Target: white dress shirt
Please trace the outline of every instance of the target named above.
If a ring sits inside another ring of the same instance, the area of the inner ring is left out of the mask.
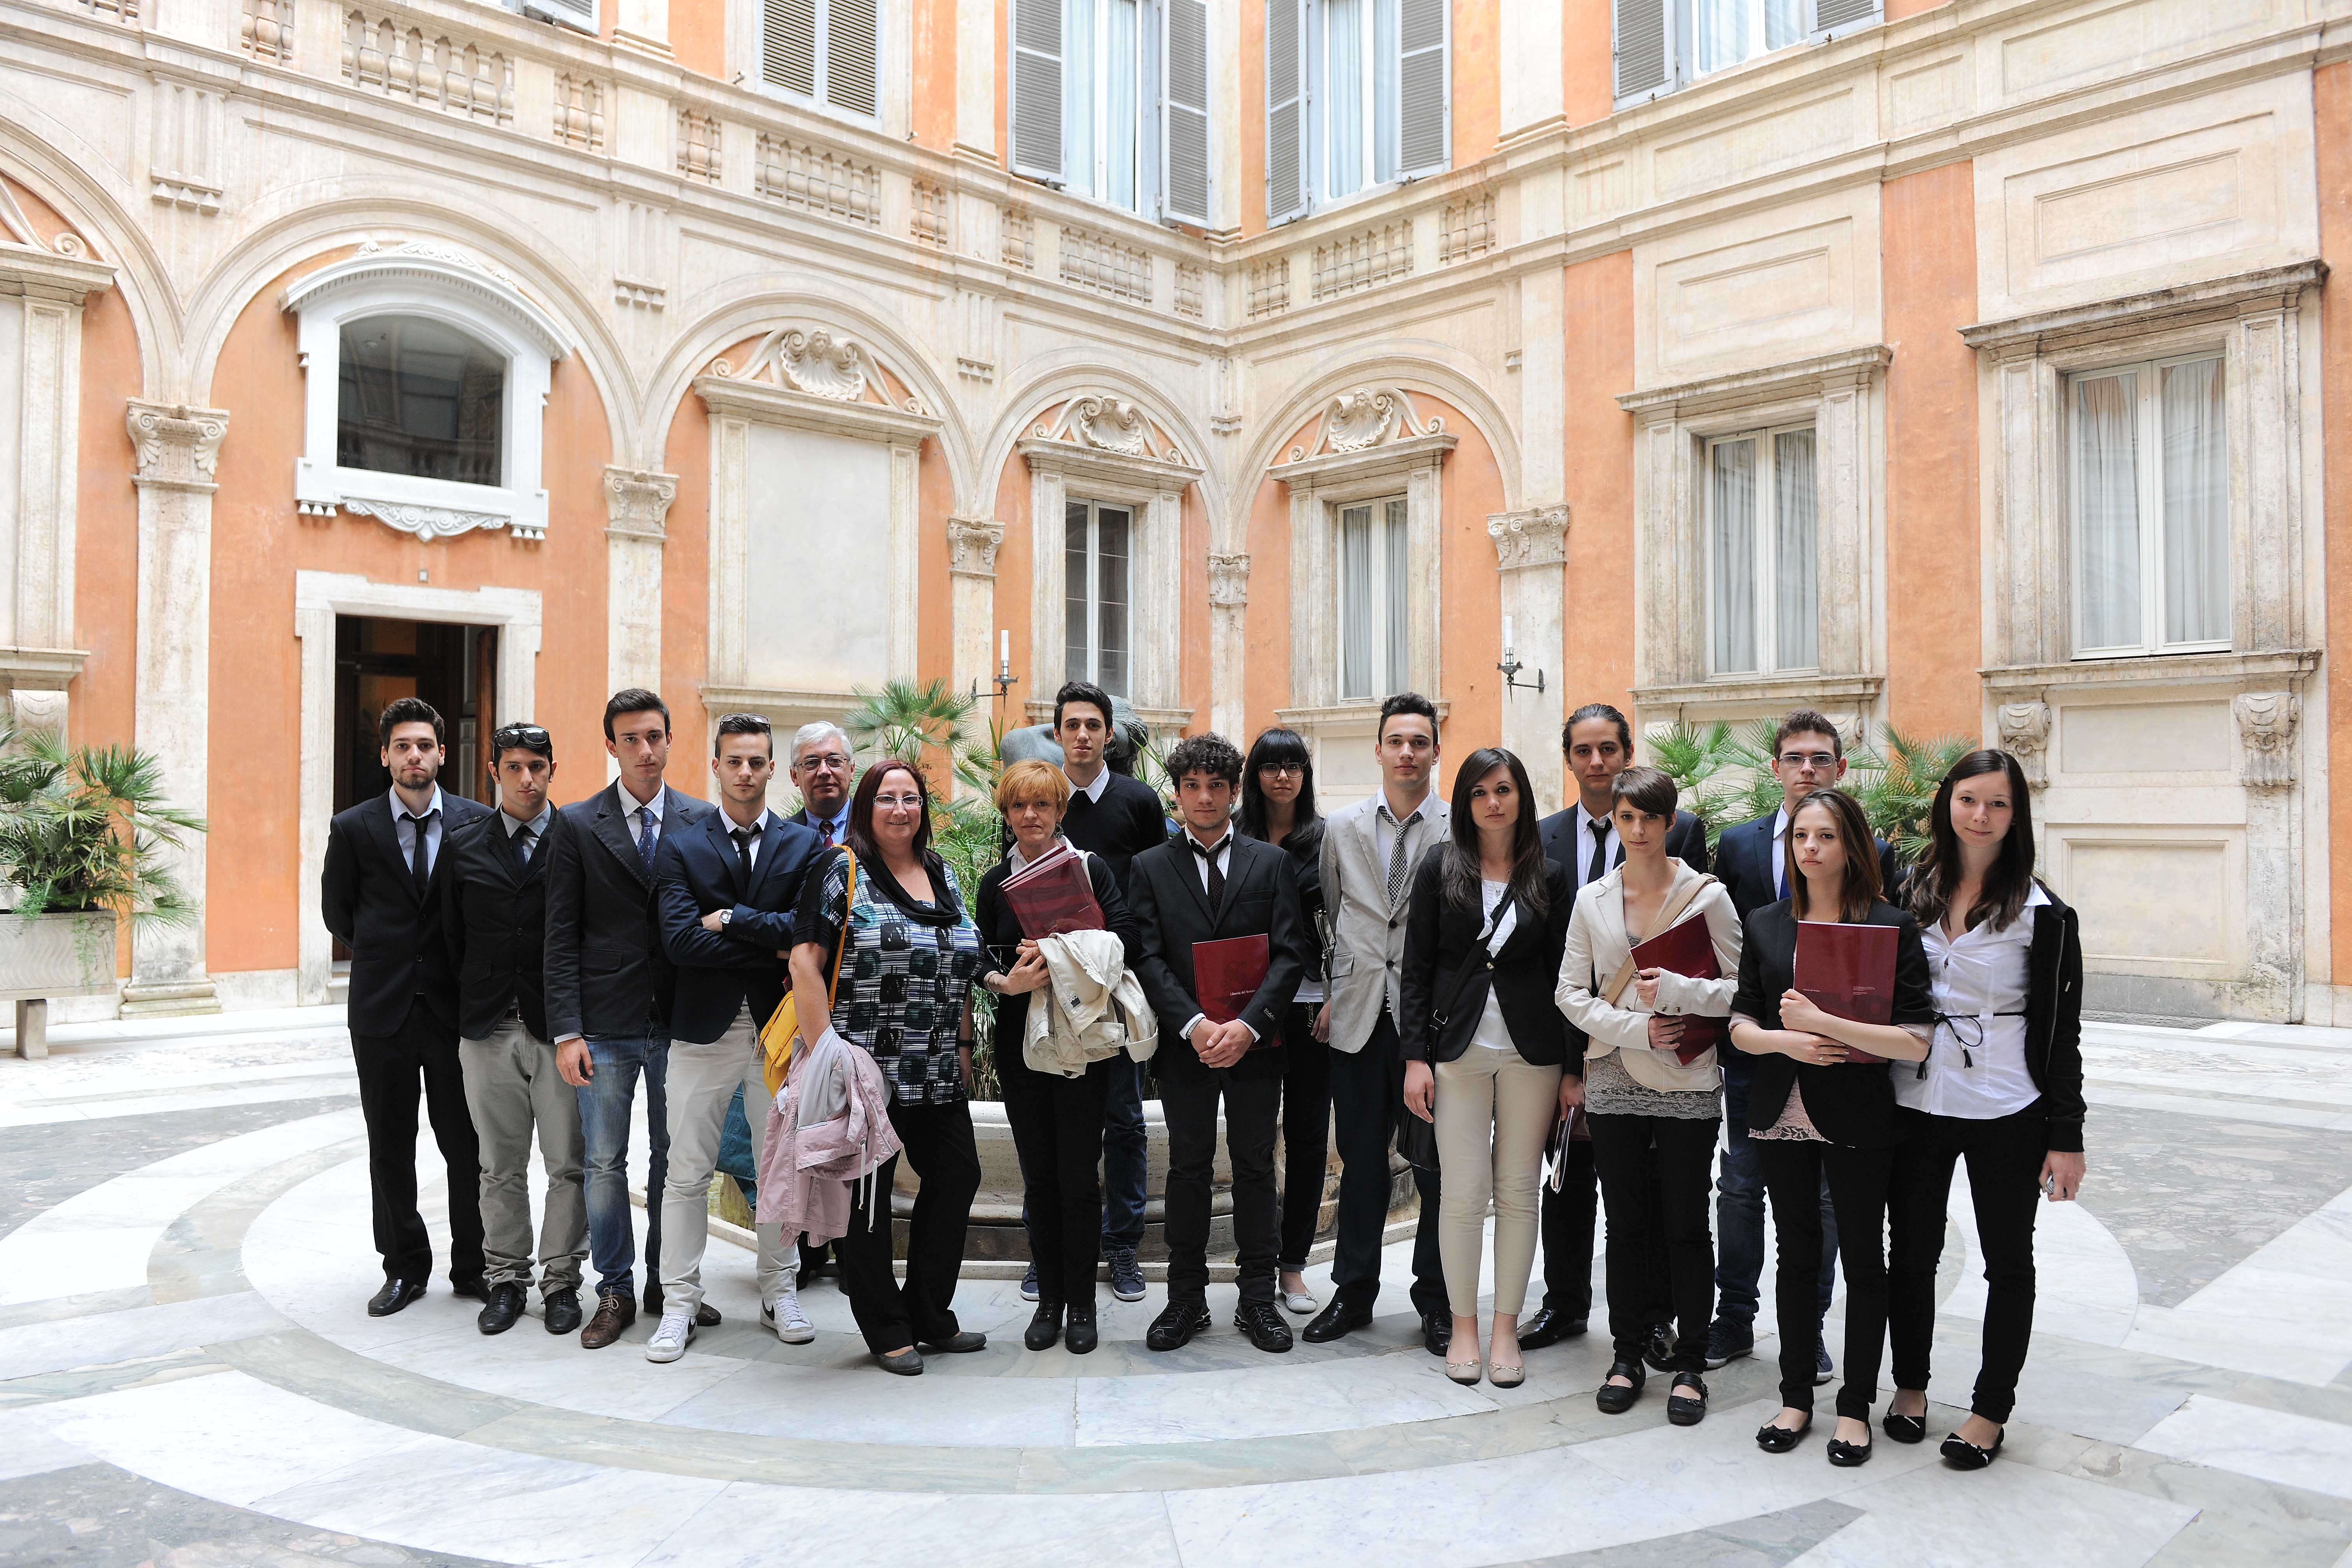
[[[1785,842],[1791,816],[1784,803],[1776,812],[1772,832],[1771,851],[1773,883],[1776,898],[1785,898],[1790,895],[1786,883],[1787,858]]]
[[[432,820],[425,826],[425,868],[429,876],[437,860],[438,850],[444,839],[446,821],[443,794],[436,784],[425,814],[412,815],[395,787],[388,795],[397,840],[404,861],[414,872],[416,833],[422,816],[432,815]]]
[[[1897,1102],[1927,1114],[1985,1121],[2023,1110],[2040,1096],[2025,1058],[2033,909],[2050,901],[2035,884],[2019,918],[1997,932],[1989,921],[1951,939],[1940,921],[1923,929],[1923,942],[1931,973],[1931,995],[1938,1016],[1923,1076],[1917,1064],[1899,1061],[1889,1066]]]
[[[763,837],[771,815],[764,805],[760,814],[748,827],[751,837],[751,864],[755,874],[761,851]],[[730,818],[725,818],[722,823],[723,829],[730,836],[730,849],[732,853],[732,836],[739,831],[738,825]]]
[[[1091,782],[1082,785],[1069,780],[1066,772],[1066,781],[1069,782],[1074,792],[1087,795],[1092,805],[1099,805],[1108,785],[1112,770],[1106,764],[1098,768]]]
[[[622,795],[630,804],[623,816],[632,843],[640,843],[649,822],[656,834],[655,843],[657,847],[665,823],[666,789],[657,789],[651,800],[638,803],[624,785]]]
[[[1602,867],[1603,877],[1622,861],[1622,850],[1612,816],[1594,817],[1587,809],[1580,797],[1575,811],[1577,830],[1574,879],[1579,889],[1594,879],[1591,874],[1594,843],[1593,826],[1597,821],[1605,828],[1600,841],[1608,852]]]
[[[498,814],[510,843],[517,834],[528,829],[530,835],[523,850],[526,864],[542,844],[553,813],[552,804],[544,802],[536,816],[521,822],[502,809]]]

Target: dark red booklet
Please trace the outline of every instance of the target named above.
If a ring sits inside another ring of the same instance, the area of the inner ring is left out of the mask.
[[[1270,964],[1270,942],[1266,933],[1192,943],[1195,995],[1203,1014],[1213,1023],[1230,1022],[1240,1017],[1265,979]],[[1267,1048],[1280,1043],[1278,1034],[1271,1030],[1260,1036],[1251,1049]]]
[[[1863,924],[1799,921],[1794,966],[1794,987],[1832,1016],[1873,1024],[1892,1023],[1898,931],[1895,927]],[[1887,1058],[1848,1046],[1848,1064],[1883,1064]]]
[[[1024,938],[1032,940],[1077,931],[1105,929],[1102,912],[1093,895],[1085,857],[1062,842],[1001,884],[1001,892],[1015,914]]]
[[[1704,915],[1694,915],[1659,934],[1632,947],[1631,954],[1638,970],[1654,968],[1706,981],[1722,978]],[[1687,1066],[1706,1050],[1722,1046],[1728,1041],[1728,1018],[1685,1015],[1680,1017],[1682,1026],[1681,1044],[1674,1049],[1680,1065]]]

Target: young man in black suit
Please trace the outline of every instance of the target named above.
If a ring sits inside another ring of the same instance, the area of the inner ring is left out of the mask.
[[[542,727],[525,722],[503,725],[489,737],[499,809],[453,832],[447,840],[448,873],[443,881],[443,928],[458,984],[460,1058],[466,1097],[480,1148],[480,1206],[489,1300],[477,1318],[481,1333],[502,1334],[522,1316],[532,1271],[529,1164],[535,1131],[548,1182],[539,1247],[540,1285],[547,1332],[572,1333],[582,1326],[579,1287],[587,1245],[587,1218],[582,1186],[582,1124],[576,1091],[562,1079],[549,1035],[543,996],[547,845],[555,814],[546,799],[555,771],[551,738]]]
[[[439,713],[420,699],[403,698],[387,704],[378,719],[381,761],[394,779],[388,795],[364,800],[332,818],[322,872],[322,917],[329,931],[352,952],[347,1013],[369,1142],[374,1242],[384,1266],[385,1285],[367,1304],[370,1316],[390,1316],[423,1296],[432,1269],[432,1243],[417,1209],[415,1145],[419,1084],[447,1173],[452,1279],[457,1293],[485,1300],[478,1142],[467,1110],[457,1052],[456,988],[442,931],[442,852],[449,833],[488,814],[488,806],[441,792],[436,778],[446,758],[446,731]]]
[[[1208,1325],[1206,1252],[1217,1115],[1222,1098],[1231,1165],[1238,1290],[1234,1324],[1263,1352],[1286,1352],[1294,1342],[1274,1300],[1279,1217],[1273,1154],[1284,1065],[1277,1028],[1305,972],[1307,939],[1295,878],[1280,848],[1239,836],[1231,819],[1239,789],[1243,755],[1223,737],[1208,732],[1180,742],[1167,762],[1184,816],[1185,834],[1134,858],[1127,893],[1142,942],[1137,973],[1160,1024],[1160,1043],[1152,1061],[1168,1128],[1170,1158],[1165,1196],[1169,1304],[1150,1327],[1145,1342],[1154,1352],[1178,1349]],[[1252,936],[1267,938],[1266,974],[1235,1019],[1219,1023],[1207,1017],[1195,984],[1194,943]]]
[[[1108,765],[1114,703],[1100,688],[1083,681],[1069,681],[1055,693],[1055,737],[1064,752],[1063,770],[1073,790],[1061,829],[1073,847],[1101,858],[1126,894],[1133,858],[1170,842],[1162,804],[1151,788]],[[1145,1289],[1137,1250],[1144,1232],[1149,1139],[1142,1114],[1142,1065],[1128,1063],[1113,1073],[1106,1101],[1103,1163],[1104,1215],[1100,1248],[1117,1300],[1140,1300]],[[1022,1282],[1024,1298],[1034,1299],[1034,1274]]]
[[[1540,826],[1545,854],[1566,873],[1570,889],[1580,889],[1622,864],[1624,857],[1612,817],[1612,781],[1634,761],[1634,740],[1627,718],[1612,705],[1591,702],[1572,712],[1563,730],[1563,746],[1570,776],[1579,792],[1575,804],[1544,819]],[[1571,1142],[1558,1189],[1545,1182],[1540,1205],[1546,1288],[1541,1308],[1520,1327],[1521,1349],[1538,1349],[1584,1332],[1590,1311],[1597,1188],[1591,1144],[1580,1139]],[[1647,1260],[1653,1366],[1667,1371],[1673,1321],[1666,1257],[1662,1248]],[[1706,873],[1709,865],[1705,826],[1689,811],[1677,811],[1667,836],[1666,853]]]
[[[708,1236],[708,1194],[729,1103],[740,1084],[757,1165],[770,1105],[758,1036],[786,994],[794,912],[808,868],[820,853],[817,834],[768,811],[765,796],[775,770],[771,726],[757,715],[729,714],[719,721],[712,768],[720,784],[720,809],[664,842],[656,867],[656,918],[664,951],[677,973],[670,1016],[667,1111],[670,1161],[663,1191],[663,1314],[646,1349],[649,1361],[675,1362],[693,1338],[702,1298],[700,1267]],[[776,1225],[757,1226],[761,1323],[787,1342],[807,1342],[814,1332],[798,1306],[793,1254]]]
[[[657,693],[627,688],[610,698],[604,720],[606,749],[618,764],[619,778],[603,791],[557,811],[548,847],[545,977],[547,1018],[561,1073],[575,1089],[583,1129],[585,1204],[598,1305],[581,1334],[583,1348],[604,1348],[635,1320],[635,1237],[626,1173],[633,1104],[642,1079],[647,1113],[645,1310],[658,1318],[662,1192],[667,1169],[667,1079],[670,972],[651,921],[654,868],[664,835],[686,831],[716,809],[664,784],[672,742],[669,712]],[[717,1326],[719,1314],[707,1304],[698,1311],[698,1327]]]

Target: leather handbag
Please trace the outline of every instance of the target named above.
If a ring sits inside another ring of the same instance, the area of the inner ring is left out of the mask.
[[[788,984],[783,999],[761,1031],[760,1039],[763,1060],[763,1075],[771,1098],[780,1092],[789,1072],[793,1048],[801,1035],[794,992]],[[839,974],[850,931],[846,906],[854,900],[857,878],[857,864],[854,854],[845,848],[843,852],[847,869],[844,925],[832,964],[827,994],[828,1008],[837,994]]]

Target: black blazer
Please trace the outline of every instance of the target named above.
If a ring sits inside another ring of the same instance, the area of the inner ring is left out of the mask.
[[[1545,856],[1566,873],[1571,900],[1583,884],[1583,871],[1591,853],[1577,826],[1577,810],[1575,805],[1544,818],[1539,826]],[[1678,810],[1668,832],[1665,848],[1669,857],[1681,859],[1701,873],[1709,871],[1710,862],[1705,826],[1693,813]],[[1611,869],[1623,863],[1622,843],[1614,851]]]
[[[442,879],[443,933],[457,984],[458,1031],[463,1038],[482,1039],[489,1036],[510,1008],[518,1008],[533,1037],[548,1040],[543,981],[549,845],[543,838],[519,873],[500,812],[495,812],[468,823],[444,843],[451,875]],[[554,836],[554,816],[551,814],[546,837]]]
[[[813,818],[804,805],[802,809],[791,815],[786,820],[795,825],[810,828],[813,832],[816,831],[816,819]],[[843,816],[843,824],[845,833],[846,828],[847,809],[845,805]],[[837,844],[841,841],[837,837],[834,842]]]
[[[1124,892],[1129,889],[1131,862],[1136,856],[1171,841],[1171,831],[1159,796],[1147,785],[1129,776],[1111,772],[1099,804],[1075,789],[1063,818],[1062,832],[1073,846],[1105,859]]]
[[[1234,833],[1219,912],[1212,918],[1195,857],[1185,845],[1173,839],[1134,858],[1126,898],[1141,939],[1135,972],[1158,1017],[1161,1037],[1150,1064],[1155,1077],[1168,1083],[1203,1082],[1211,1073],[1181,1030],[1202,1009],[1197,1002],[1192,949],[1194,942],[1262,933],[1269,936],[1269,964],[1265,978],[1241,1016],[1263,1041],[1277,1038],[1282,1017],[1299,985],[1311,943],[1305,932],[1295,876],[1282,850]],[[1282,1077],[1286,1057],[1278,1045],[1251,1050],[1226,1070],[1237,1081]]]
[[[1011,872],[1010,859],[1001,860],[982,877],[974,904],[975,923],[989,952],[982,961],[982,973],[1005,973],[1008,967],[995,949],[1013,949],[1023,939],[1019,921],[1000,889]],[[1132,971],[1139,957],[1140,937],[1130,911],[1104,858],[1090,854],[1087,862],[1092,893],[1103,912],[1105,928],[1120,938],[1126,963]],[[994,1038],[1018,1053],[1033,992],[996,995]]]
[[[1890,1147],[1901,1140],[1889,1070],[1901,1070],[1902,1064],[1810,1065],[1777,1052],[1748,1057],[1755,1063],[1748,1100],[1748,1128],[1768,1128],[1781,1115],[1791,1084],[1801,1086],[1804,1108],[1815,1127],[1831,1142],[1858,1147]],[[1781,1029],[1780,999],[1791,986],[1798,923],[1791,900],[1785,900],[1759,908],[1746,919],[1734,1012],[1756,1019],[1764,1029]],[[1918,923],[1911,914],[1879,900],[1862,923],[1895,927],[1898,931],[1893,1023],[1930,1026],[1935,1020],[1928,968]]]
[[[1554,861],[1546,865],[1547,910],[1538,918],[1521,902],[1518,921],[1498,955],[1485,957],[1480,915],[1452,904],[1442,894],[1443,863],[1449,846],[1440,842],[1424,853],[1415,869],[1408,905],[1407,931],[1401,977],[1402,1050],[1406,1060],[1453,1061],[1463,1056],[1478,1026],[1490,987],[1498,999],[1513,1044],[1524,1059],[1538,1067],[1566,1063],[1568,1026],[1554,999],[1575,889],[1568,873]],[[1449,1005],[1442,1029],[1433,1023],[1433,1009],[1475,947],[1481,955]]]
[[[1300,898],[1303,929],[1307,950],[1302,981],[1327,979],[1328,954],[1324,935],[1325,903],[1320,884],[1320,861],[1325,820],[1319,817],[1302,827],[1295,827],[1277,847],[1289,858]]]
[[[795,943],[794,917],[806,872],[821,853],[817,833],[769,812],[749,889],[740,886],[740,868],[724,810],[713,809],[684,832],[666,835],[656,857],[655,916],[664,952],[677,973],[670,1016],[670,1037],[690,1044],[708,1043],[721,1037],[748,1000],[754,1021],[764,1026],[790,985],[784,954]],[[700,925],[703,916],[723,909],[733,910],[728,928],[714,933]]]
[[[559,1041],[571,1036],[656,1036],[666,1030],[674,974],[662,951],[652,919],[654,874],[643,866],[625,817],[634,804],[617,781],[594,795],[558,809],[554,827],[539,856],[547,860],[544,973],[548,1038]],[[684,831],[717,808],[665,785],[661,838]]]
[[[1779,814],[1775,811],[1723,831],[1716,848],[1716,870],[1741,919],[1785,896],[1775,889],[1773,825]],[[1891,901],[1896,895],[1900,877],[1893,849],[1885,840],[1873,838],[1880,860],[1882,895]]]
[[[491,808],[444,791],[441,850],[434,857],[426,897],[420,906],[385,795],[373,795],[331,818],[321,880],[323,923],[352,953],[346,1016],[355,1036],[389,1036],[398,1032],[414,1001],[422,1000],[438,1024],[455,1029],[458,1020],[455,979],[442,931],[442,884],[448,875],[448,845],[458,829],[490,814]]]

